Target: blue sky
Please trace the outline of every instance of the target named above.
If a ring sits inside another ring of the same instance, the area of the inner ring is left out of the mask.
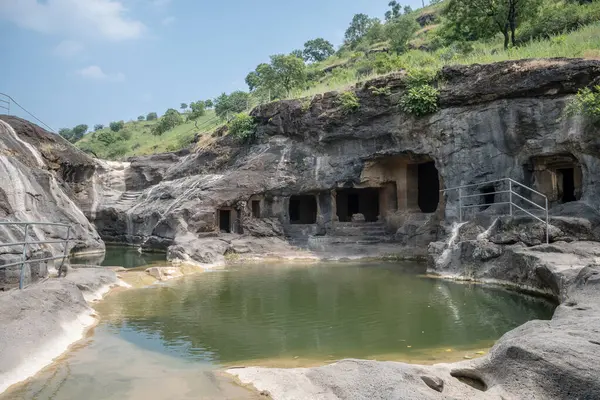
[[[91,127],[97,123],[106,124],[113,120],[128,120],[151,111],[161,114],[169,107],[178,108],[180,103],[215,97],[222,93],[239,89],[247,90],[244,81],[245,75],[272,54],[291,52],[311,38],[322,37],[337,45],[341,44],[344,32],[354,14],[363,13],[382,18],[389,0],[307,0],[300,2],[231,0],[226,2],[198,0],[0,0],[0,92],[7,93],[54,129],[85,123]],[[416,9],[421,5],[421,0],[402,1]]]

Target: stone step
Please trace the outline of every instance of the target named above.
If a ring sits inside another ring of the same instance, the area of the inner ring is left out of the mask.
[[[343,228],[335,228],[329,231],[327,235],[338,236],[383,236],[389,234],[384,227],[345,227]]]

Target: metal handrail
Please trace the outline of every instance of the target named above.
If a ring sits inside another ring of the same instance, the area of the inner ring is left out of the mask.
[[[8,116],[10,113],[11,98],[5,94],[1,93],[0,94],[0,109],[6,110]]]
[[[77,240],[69,238],[72,229],[70,224],[33,221],[21,222],[0,221],[0,226],[24,226],[24,237],[23,241],[4,243],[0,243],[0,247],[17,246],[22,245],[23,247],[21,255],[21,260],[17,262],[0,265],[0,268],[12,267],[20,265],[19,289],[23,289],[24,285],[24,268],[26,264],[62,259],[61,266],[57,269],[61,271],[64,265],[64,261],[68,256],[69,243]],[[30,226],[40,226],[38,225],[53,226],[58,226],[67,228],[66,238],[58,240],[41,240],[29,241],[28,235]],[[62,255],[37,259],[26,259],[27,255],[27,250],[29,245],[53,244],[57,244],[60,243],[64,243],[64,250]]]
[[[548,199],[546,195],[510,178],[505,178],[494,180],[478,183],[459,186],[441,190],[440,192],[458,191],[459,201],[459,222],[463,222],[463,209],[481,207],[481,204],[473,205],[463,205],[463,199],[474,198],[494,194],[498,194],[509,193],[509,200],[501,202],[493,202],[499,205],[508,204],[510,207],[510,216],[513,216],[513,207],[524,212],[533,218],[545,224],[546,243],[549,243],[549,214]],[[463,189],[478,187],[479,186],[500,183],[508,184],[508,190],[496,190],[498,191],[466,195],[462,194]],[[517,204],[513,200],[513,195],[545,212],[545,220],[535,215]],[[543,198],[544,202],[543,206],[521,195],[513,190],[513,185],[523,188]]]

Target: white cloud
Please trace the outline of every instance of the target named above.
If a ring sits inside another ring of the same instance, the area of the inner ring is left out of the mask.
[[[168,16],[161,21],[162,25],[166,26],[171,25],[174,21],[175,23],[176,18],[172,16]]]
[[[65,57],[71,57],[81,52],[84,48],[83,44],[77,41],[71,40],[64,40],[58,44],[54,49],[54,54]]]
[[[113,74],[108,74],[103,71],[100,66],[92,65],[76,71],[77,74],[84,78],[93,80],[102,81],[120,82],[125,80],[125,75],[120,72]]]
[[[0,0],[0,18],[10,20],[22,27],[44,33],[60,33],[84,35],[116,41],[139,38],[145,30],[144,24],[137,20],[129,18],[125,15],[127,10],[121,1],[113,0],[48,0],[41,2],[37,0]]]

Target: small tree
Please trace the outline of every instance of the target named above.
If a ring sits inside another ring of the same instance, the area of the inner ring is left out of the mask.
[[[316,39],[310,40],[305,43],[304,46],[303,56],[305,61],[316,62],[322,61],[333,55],[335,52],[333,45],[328,41],[322,38],[318,38]]]
[[[185,111],[188,107],[189,106],[185,103],[182,103],[180,104],[180,108],[184,113]]]
[[[510,43],[516,46],[516,30],[519,24],[535,16],[539,8],[541,0],[450,0],[446,8],[444,13],[450,26],[449,30],[453,29],[459,32],[464,32],[472,36],[466,39],[491,37],[499,32],[503,33],[504,39],[504,48],[507,49]]]
[[[204,101],[205,108],[209,109],[213,107],[213,101],[210,99],[208,99]]]
[[[68,141],[71,141],[73,134],[72,130],[68,128],[60,128],[58,132],[59,135]]]
[[[71,142],[75,142],[82,138],[87,131],[88,129],[88,125],[84,124],[79,124],[81,125],[78,125],[72,129],[72,133]]]
[[[354,17],[345,33],[345,39],[348,44],[353,47],[365,36],[374,23],[375,19],[371,18],[365,14],[356,14]]]
[[[108,146],[117,141],[116,136],[110,131],[103,131],[97,134],[97,140],[102,143],[106,146]]]
[[[253,118],[249,115],[245,113],[239,113],[229,122],[228,126],[230,134],[241,139],[247,139],[253,136],[256,128],[256,125]]]
[[[109,124],[109,126],[111,131],[116,132],[120,131],[124,126],[124,121],[114,121]]]
[[[157,119],[158,117],[156,112],[151,112],[147,114],[146,119],[148,121],[152,121]]]
[[[104,129],[104,125],[102,124],[98,124],[94,125],[94,131],[98,131],[99,130]]]
[[[397,1],[393,0],[388,3],[388,6],[391,8],[385,13],[385,17],[386,21],[389,21],[400,16],[401,14],[401,6]]]
[[[137,120],[139,121],[143,121],[147,118],[145,116],[141,115],[139,116],[138,116]]]
[[[182,123],[183,123],[183,119],[181,115],[177,110],[173,109],[168,109],[160,120],[158,124],[153,127],[152,132],[155,135],[161,135],[165,132],[173,128]]]
[[[241,91],[235,91],[229,95],[222,93],[214,102],[215,114],[222,119],[228,118],[227,116],[239,113],[247,109],[249,104],[250,95],[248,93]]]
[[[190,120],[194,120],[204,115],[205,115],[205,102],[200,100],[200,101],[190,103],[191,112],[188,116],[189,121]]]
[[[303,52],[303,51],[299,49],[295,49],[289,54],[292,56],[296,57],[300,59],[304,59]]]
[[[390,21],[385,25],[386,35],[390,41],[393,50],[399,53],[403,53],[406,49],[408,41],[412,38],[414,34],[420,27],[417,21],[412,17],[408,15],[403,15]]]

